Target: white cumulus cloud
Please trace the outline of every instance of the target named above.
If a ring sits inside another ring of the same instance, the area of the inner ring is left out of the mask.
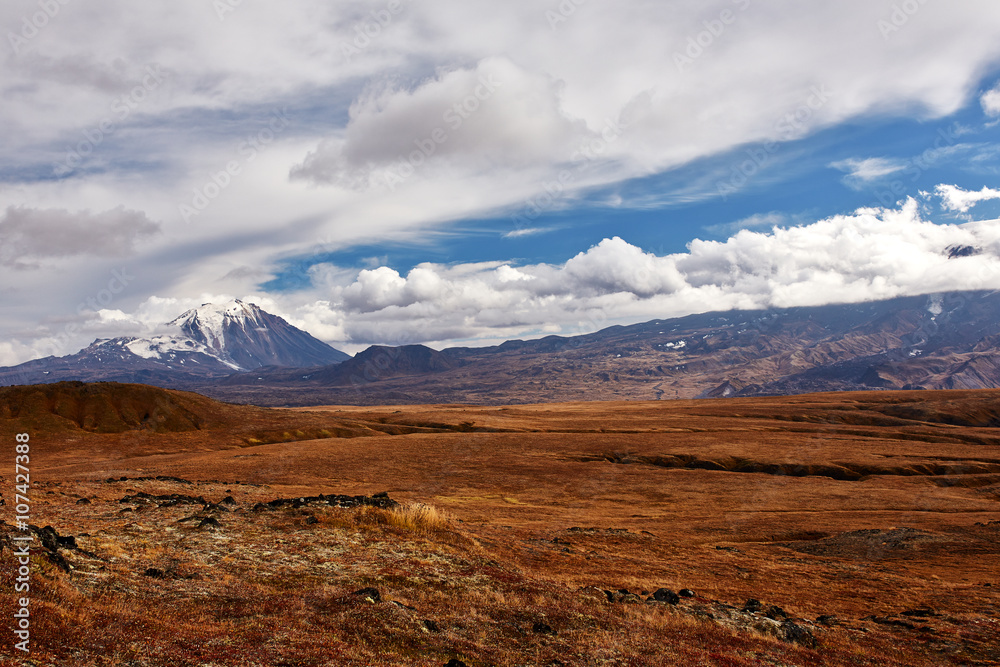
[[[499,340],[555,330],[566,332],[592,331],[612,323],[629,322],[715,310],[818,305],[834,302],[857,302],[939,291],[1000,287],[1000,221],[938,225],[922,218],[916,201],[910,199],[899,210],[863,209],[851,214],[763,232],[744,229],[723,242],[694,240],[685,253],[657,256],[614,236],[559,264],[421,264],[404,276],[387,267],[363,271],[339,285],[323,282],[322,299],[304,306],[313,322],[335,323],[341,338],[327,340],[353,350],[371,343],[425,342],[442,346],[450,339]],[[949,247],[968,244],[983,250],[977,256],[949,259]]]
[[[937,186],[935,190],[936,194],[942,198],[942,204],[945,209],[964,213],[968,211],[979,202],[1000,199],[1000,189],[993,189],[986,187],[979,191],[967,191],[953,185],[942,184]]]
[[[1000,83],[996,87],[983,94],[980,99],[982,107],[985,113],[990,116],[1000,116]]]

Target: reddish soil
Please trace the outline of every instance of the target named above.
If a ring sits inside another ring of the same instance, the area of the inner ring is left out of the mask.
[[[280,410],[221,405],[191,394],[155,390],[147,397],[124,385],[103,385],[101,391],[53,385],[54,389],[0,390],[0,437],[13,446],[13,433],[31,432],[33,522],[77,537],[80,549],[59,551],[74,571],[66,574],[39,550],[36,664],[229,665],[443,665],[452,657],[478,665],[885,665],[1000,664],[1000,430],[1000,391],[850,393],[703,401],[550,404],[509,407],[450,406],[332,407]],[[254,505],[274,499],[323,494],[369,495],[385,491],[402,504],[429,504],[441,512],[415,518],[384,510],[303,506],[253,512]],[[750,597],[782,608],[812,639],[797,641],[768,634],[775,624],[738,611]],[[120,499],[139,493],[234,500],[230,511]],[[643,601],[660,587],[697,593],[675,605]],[[3,476],[4,518],[12,522],[13,478]],[[369,585],[380,590],[381,600],[360,601],[348,594]],[[637,600],[609,601],[604,591],[642,593]],[[193,527],[207,516],[217,517],[221,527]],[[142,575],[150,567],[174,573],[160,579]],[[3,552],[3,576],[10,582],[10,552]],[[116,642],[95,641],[108,627]],[[102,417],[88,420],[97,399]]]

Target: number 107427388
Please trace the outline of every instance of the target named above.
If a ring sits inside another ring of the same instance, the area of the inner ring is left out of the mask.
[[[22,433],[16,435],[15,478],[16,489],[15,500],[16,524],[18,528],[24,530],[28,529],[28,524],[30,517],[30,501],[29,497],[30,485],[30,455],[29,434]]]

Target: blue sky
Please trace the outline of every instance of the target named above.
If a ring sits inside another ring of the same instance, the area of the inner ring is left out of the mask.
[[[724,240],[741,229],[767,231],[774,225],[800,224],[869,207],[894,207],[906,198],[929,192],[943,182],[971,189],[1000,184],[1000,123],[983,122],[983,110],[977,96],[959,111],[942,118],[920,120],[890,116],[859,119],[783,145],[768,154],[762,144],[750,144],[648,177],[628,180],[581,193],[579,201],[567,202],[565,209],[544,211],[530,223],[539,232],[519,235],[517,216],[523,215],[522,207],[491,217],[459,220],[429,237],[411,242],[364,244],[298,257],[283,262],[266,288],[270,291],[293,291],[310,287],[308,267],[325,262],[360,269],[386,265],[404,274],[422,263],[513,261],[526,264],[559,263],[610,236],[618,236],[654,254],[684,253],[691,239]],[[867,178],[852,177],[851,160],[880,159],[888,173]],[[934,222],[962,223],[968,215],[933,207]],[[1000,218],[1000,200],[980,204],[975,213],[984,218]],[[735,187],[733,165],[750,173],[744,186]],[[622,200],[616,206],[608,203],[617,196]]]
[[[0,151],[0,365],[75,351],[98,337],[148,334],[189,307],[236,297],[249,300],[351,353],[373,343],[488,344],[510,338],[581,331],[702,311],[859,301],[948,289],[1000,288],[1000,15],[993,0],[845,0],[834,5],[778,0],[713,0],[702,2],[483,0],[291,0],[285,3],[99,0],[41,8],[35,0],[12,0],[0,9],[6,39],[0,78],[0,121],[9,130]],[[956,244],[975,248],[967,258],[947,258]]]

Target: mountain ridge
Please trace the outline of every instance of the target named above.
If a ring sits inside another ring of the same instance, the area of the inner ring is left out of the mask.
[[[318,368],[297,376],[263,373],[244,383],[247,374],[229,376],[223,386],[205,386],[201,390],[220,399],[274,404],[451,402],[489,404],[581,400],[634,400],[799,394],[816,392],[891,389],[971,389],[1000,387],[1000,295],[993,292],[964,292],[905,297],[876,302],[750,311],[713,312],[631,325],[618,325],[577,337],[551,336],[533,340],[514,340],[483,348],[455,347],[437,352],[453,366],[407,374],[394,367],[400,352],[362,362],[364,352],[353,363],[361,368],[351,383],[334,382]]]
[[[0,369],[0,385],[47,383],[61,381],[112,381],[145,383],[161,386],[184,387],[210,379],[225,377],[235,372],[268,366],[302,367],[338,363],[351,357],[254,305],[235,300],[221,305],[206,304],[187,311],[164,326],[169,333],[159,333],[146,337],[122,337],[98,339],[73,355],[32,360],[19,365]]]
[[[269,405],[416,403],[461,403],[484,404],[603,400],[637,400],[734,397],[886,389],[975,389],[1000,387],[1000,292],[934,293],[865,303],[703,313],[630,325],[617,325],[589,334],[509,341],[484,348],[457,347],[435,350],[422,344],[396,347],[374,345],[352,358],[334,363],[311,363],[308,355],[297,365],[272,360],[254,335],[265,314],[234,303],[205,314],[195,309],[172,321],[182,335],[162,341],[143,339],[151,358],[134,355],[139,344],[126,338],[97,342],[77,355],[88,354],[85,377],[80,377],[80,358],[43,359],[0,371],[0,383],[22,374],[37,383],[62,379],[140,382],[196,391],[221,400]],[[176,363],[166,364],[151,353],[176,355],[180,345],[186,354]],[[287,348],[295,344],[269,324],[276,333],[268,339]],[[128,352],[133,365],[116,373],[117,358]]]

